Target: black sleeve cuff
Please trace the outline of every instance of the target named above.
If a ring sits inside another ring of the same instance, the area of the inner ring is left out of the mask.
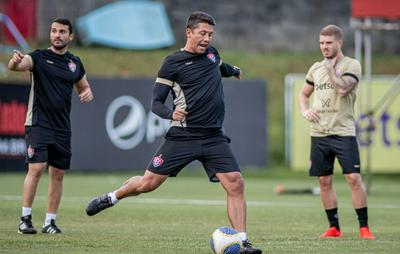
[[[310,81],[311,80],[306,79],[306,83],[310,85],[314,86],[314,82]]]
[[[235,77],[239,77],[241,73],[241,69],[239,67],[235,66],[233,66],[234,71],[234,75]]]
[[[359,82],[359,78],[355,75],[351,73],[347,73],[347,72],[342,75],[344,76],[350,76],[354,78],[357,82]]]

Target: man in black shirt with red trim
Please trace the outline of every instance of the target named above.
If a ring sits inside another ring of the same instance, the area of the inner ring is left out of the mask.
[[[73,29],[70,20],[58,18],[53,21],[51,25],[50,37],[51,47],[47,49],[35,51],[25,55],[16,50],[9,62],[8,68],[13,71],[31,71],[31,88],[25,125],[26,129],[26,138],[27,154],[26,159],[29,168],[23,185],[22,215],[18,231],[22,234],[35,234],[36,231],[32,224],[32,206],[38,184],[47,162],[49,166],[50,183],[49,187],[47,212],[42,232],[51,234],[62,233],[55,223],[57,211],[61,200],[64,171],[70,168],[71,150],[71,129],[70,118],[72,90],[75,88],[81,102],[86,103],[93,99],[93,95],[86,77],[84,68],[79,58],[67,51],[67,46],[73,38]]]
[[[171,120],[171,124],[163,143],[155,154],[143,176],[136,176],[129,179],[117,190],[96,198],[89,203],[86,209],[87,214],[91,216],[117,203],[120,199],[155,190],[170,176],[176,176],[186,165],[195,160],[200,160],[211,182],[220,182],[227,193],[227,204],[228,216],[233,228],[239,232],[243,241],[241,253],[263,253],[260,249],[254,248],[247,239],[246,230],[246,203],[244,193],[244,182],[238,165],[229,145],[230,140],[222,131],[225,110],[221,77],[234,77],[241,79],[241,69],[222,62],[217,50],[210,45],[214,30],[215,21],[209,14],[202,12],[194,12],[189,17],[186,30],[187,41],[184,48],[168,56],[161,67],[153,90],[152,111],[163,118]],[[172,93],[174,105],[172,110],[164,104],[169,93]]]

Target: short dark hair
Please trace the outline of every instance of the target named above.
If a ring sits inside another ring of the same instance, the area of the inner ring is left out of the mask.
[[[333,36],[338,40],[343,40],[343,34],[342,30],[339,26],[331,24],[330,24],[321,29],[320,34],[320,35],[325,36]]]
[[[57,23],[68,26],[68,27],[70,34],[73,34],[73,28],[72,24],[69,19],[63,18],[57,18],[53,20],[52,23]]]
[[[216,23],[214,19],[210,14],[200,11],[196,11],[191,14],[188,19],[187,22],[186,28],[188,28],[192,29],[196,28],[199,23],[206,23],[215,27]]]

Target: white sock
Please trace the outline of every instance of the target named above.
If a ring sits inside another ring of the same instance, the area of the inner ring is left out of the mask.
[[[239,232],[239,234],[241,238],[242,242],[243,241],[247,240],[247,236],[246,232]]]
[[[22,207],[22,214],[23,218],[25,216],[31,215],[32,211],[32,208],[30,207]]]
[[[116,196],[116,191],[112,192],[111,191],[108,195],[111,199],[112,204],[114,204],[114,205],[119,202],[119,201]]]
[[[46,217],[45,219],[44,226],[46,226],[50,224],[52,219],[55,220],[56,220],[56,214],[52,213],[46,213]]]

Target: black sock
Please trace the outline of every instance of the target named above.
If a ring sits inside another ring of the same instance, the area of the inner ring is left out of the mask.
[[[337,212],[338,208],[334,208],[332,209],[328,209],[324,211],[326,212],[330,225],[330,227],[335,227],[339,230],[340,230],[339,223],[338,214]]]
[[[368,208],[366,207],[362,207],[364,208],[355,209],[356,213],[357,213],[360,226],[361,227],[368,227]]]

